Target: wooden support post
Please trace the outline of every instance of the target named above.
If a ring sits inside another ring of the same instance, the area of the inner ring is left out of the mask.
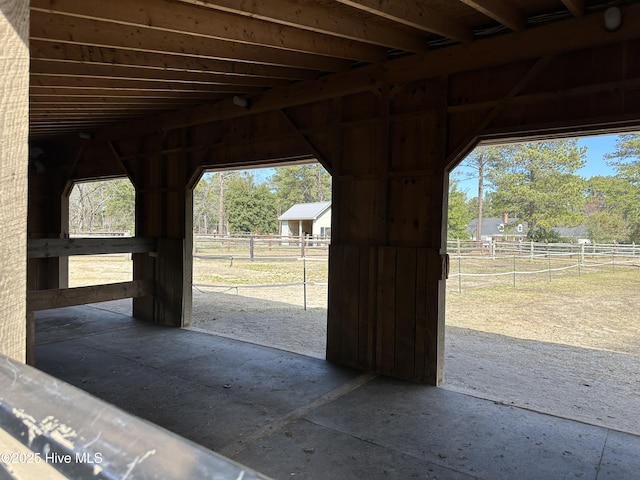
[[[0,77],[0,223],[0,288],[2,295],[0,303],[0,352],[21,362],[26,360],[27,329],[26,312],[26,242],[27,220],[28,123],[29,109],[29,0],[0,0],[0,69],[3,73]]]
[[[383,89],[382,97],[364,96],[343,101],[345,108],[355,109],[344,114],[352,117],[363,104],[378,111],[379,122],[343,127],[341,141],[336,143],[339,169],[335,171],[333,182],[334,202],[329,278],[327,357],[330,361],[421,383],[438,384],[443,380],[444,290],[442,221],[445,208],[445,117],[446,93],[442,81],[434,81],[426,85],[413,85],[400,89]],[[402,112],[408,115],[393,117],[390,112]]]

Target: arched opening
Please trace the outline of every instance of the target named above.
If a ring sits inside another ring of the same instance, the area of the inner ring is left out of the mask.
[[[135,236],[135,189],[128,178],[83,182],[76,182],[69,191],[68,202],[69,238],[86,238],[105,239],[131,237]],[[129,252],[97,255],[77,255],[68,257],[68,285],[70,288],[130,281],[133,279],[133,267],[132,256]],[[118,313],[131,314],[131,299],[103,302],[102,308],[112,309]]]
[[[445,387],[495,401],[634,433],[640,432],[639,413],[636,397],[640,359],[637,348],[640,334],[637,323],[640,253],[638,246],[640,223],[638,212],[640,151],[637,134],[594,137],[478,147],[450,174],[448,248],[450,267],[446,299]]]
[[[209,171],[204,173],[193,191],[193,293],[192,328],[240,340],[323,358],[326,350],[326,325],[329,247],[331,238],[331,176],[320,164],[310,163],[237,171]]]

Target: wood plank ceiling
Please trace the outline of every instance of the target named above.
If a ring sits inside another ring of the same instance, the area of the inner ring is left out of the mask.
[[[398,57],[424,54],[459,44],[471,45],[484,39],[535,28],[539,25],[581,17],[591,12],[605,9],[611,2],[599,0],[254,0],[31,0],[31,48],[30,139],[37,140],[92,131],[108,125],[199,105],[225,101],[237,96],[251,100],[269,89],[275,89],[341,72],[346,72],[374,64],[382,65]]]

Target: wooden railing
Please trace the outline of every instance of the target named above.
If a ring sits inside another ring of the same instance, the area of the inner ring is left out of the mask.
[[[28,312],[106,301],[154,295],[155,283],[153,279],[145,279],[109,284],[80,287],[29,291],[27,295],[27,308]],[[27,250],[28,258],[43,258],[79,255],[87,255],[125,253],[145,253],[156,252],[156,239],[138,237],[122,238],[110,238],[36,239],[29,240]]]

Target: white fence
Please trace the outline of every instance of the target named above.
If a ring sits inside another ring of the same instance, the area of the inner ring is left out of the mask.
[[[549,281],[560,276],[570,274],[580,275],[586,272],[607,269],[612,272],[621,267],[640,267],[640,246],[633,244],[629,245],[613,244],[582,244],[519,242],[493,242],[449,241],[447,246],[450,257],[450,267],[448,287],[462,293],[463,289],[490,287],[509,282],[514,286],[519,282],[548,278]]]

